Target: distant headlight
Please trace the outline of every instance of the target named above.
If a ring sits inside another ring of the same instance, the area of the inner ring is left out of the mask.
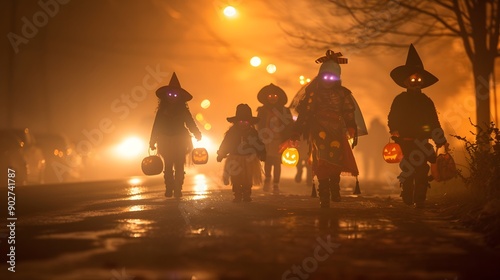
[[[203,148],[207,149],[208,152],[211,153],[217,150],[217,148],[210,138],[204,135],[203,135],[201,140],[199,141],[195,140],[197,139],[192,138],[193,147],[196,148]]]
[[[61,158],[64,156],[64,152],[63,151],[56,148],[55,150],[54,148],[54,153],[53,151],[54,156]]]
[[[147,146],[144,140],[140,138],[135,136],[131,136],[126,138],[120,143],[116,146],[114,150],[114,154],[118,157],[123,158],[135,158],[141,156],[143,156],[145,151],[147,151]]]

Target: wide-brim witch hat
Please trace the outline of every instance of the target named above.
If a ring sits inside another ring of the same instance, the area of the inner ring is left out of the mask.
[[[421,88],[427,87],[437,82],[439,79],[429,72],[424,69],[422,61],[419,56],[413,44],[411,44],[408,53],[406,63],[405,65],[398,66],[391,71],[390,75],[394,82],[404,88],[408,87],[403,83],[408,77],[414,74],[418,74],[422,77],[422,81]]]
[[[181,87],[180,83],[175,72],[173,72],[173,74],[169,83],[169,85],[160,87],[160,88],[156,90],[156,94],[158,98],[162,99],[167,98],[168,94],[171,93],[177,93],[178,95],[178,99],[185,102],[190,100],[194,97],[191,94]]]
[[[273,93],[277,94],[278,98],[277,104],[280,105],[284,105],[288,102],[288,98],[284,90],[281,88],[271,83],[271,84],[265,86],[258,92],[257,97],[258,101],[262,103],[263,104],[268,104],[269,102],[267,98],[269,94],[273,94]]]
[[[253,124],[255,124],[259,121],[259,117],[253,117],[252,115],[252,111],[249,105],[245,104],[239,104],[236,108],[236,112],[235,116],[231,117],[228,117],[227,120],[229,122],[234,123],[238,121],[248,121]]]

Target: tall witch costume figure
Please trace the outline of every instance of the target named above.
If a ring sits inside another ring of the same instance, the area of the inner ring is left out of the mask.
[[[358,176],[358,168],[348,139],[353,139],[352,148],[356,145],[358,136],[366,134],[366,129],[362,116],[350,90],[342,86],[340,76],[341,72],[340,65],[347,63],[347,58],[341,58],[342,54],[328,50],[325,56],[320,58],[315,61],[321,64],[318,75],[305,87],[305,91],[294,108],[298,114],[297,119],[294,126],[292,140],[299,140],[300,136],[309,142],[309,155],[312,162],[312,169],[319,182],[318,189],[321,208],[330,208],[330,200],[336,202],[341,201],[340,188],[340,174],[347,174]],[[361,116],[360,123],[357,123],[357,116]]]
[[[403,153],[403,158],[400,164],[402,172],[398,177],[402,185],[402,191],[401,196],[405,204],[410,205],[415,204],[418,209],[424,207],[427,190],[430,186],[428,174],[429,170],[428,162],[435,162],[436,158],[432,146],[427,140],[432,138],[437,147],[447,144],[445,136],[440,124],[433,101],[420,90],[437,82],[439,79],[424,69],[423,64],[414,46],[410,44],[406,64],[397,67],[391,71],[390,75],[396,84],[407,89],[394,98],[388,116],[388,127],[393,139],[400,145]]]
[[[266,191],[271,191],[271,183],[273,187],[273,193],[279,194],[279,185],[281,174],[281,160],[280,145],[291,136],[289,135],[290,129],[293,124],[293,119],[289,108],[284,107],[288,100],[287,96],[283,89],[271,83],[260,90],[257,95],[257,99],[264,105],[256,109],[259,120],[256,127],[262,140],[266,147],[266,158],[264,162],[264,172],[265,176],[263,190]]]
[[[158,148],[158,152],[163,158],[165,167],[164,168],[165,196],[170,197],[174,196],[178,198],[182,196],[181,192],[185,174],[184,167],[186,163],[186,156],[191,152],[192,148],[191,133],[199,141],[202,136],[193,118],[186,102],[192,99],[192,95],[182,88],[174,71],[168,86],[159,87],[156,92],[159,102],[153,126],[149,144],[151,149],[155,151],[157,143]]]
[[[234,202],[251,202],[251,189],[253,185],[260,185],[262,172],[260,162],[266,160],[266,150],[264,144],[260,139],[257,131],[254,126],[259,120],[257,117],[253,117],[251,109],[247,104],[238,104],[235,116],[227,118],[227,121],[233,124],[225,134],[221,144],[217,152],[217,161],[220,162],[227,157],[224,167],[223,179],[226,186],[231,182],[234,195]]]

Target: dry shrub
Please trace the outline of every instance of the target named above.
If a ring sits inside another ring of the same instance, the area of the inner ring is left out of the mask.
[[[466,216],[462,217],[462,220],[471,227],[484,233],[486,242],[492,246],[500,245],[500,132],[493,122],[485,129],[471,122],[478,132],[476,133],[470,132],[474,136],[474,140],[469,140],[465,137],[452,135],[464,143],[467,154],[467,172],[459,169],[459,176],[465,184],[470,195],[470,199],[464,202],[469,210]],[[469,173],[466,177],[463,173]]]

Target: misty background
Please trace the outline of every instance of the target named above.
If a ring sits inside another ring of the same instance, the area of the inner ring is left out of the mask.
[[[209,137],[217,147],[229,125],[225,118],[234,115],[238,103],[248,103],[254,112],[260,104],[257,100],[257,93],[263,86],[273,83],[284,89],[290,101],[301,86],[299,77],[314,78],[320,66],[313,61],[325,53],[326,49],[321,51],[298,47],[295,41],[283,32],[284,26],[291,26],[299,18],[305,23],[317,20],[315,10],[310,9],[311,1],[240,1],[84,0],[10,0],[0,2],[0,29],[3,39],[0,51],[0,128],[28,128],[35,132],[65,133],[76,144],[86,142],[85,148],[96,150],[111,145],[127,135],[140,135],[148,140],[157,104],[156,89],[169,83],[171,75],[175,71],[182,87],[195,97],[188,103],[193,115],[202,114],[204,120],[198,122],[203,135]],[[390,71],[406,62],[407,48],[373,52],[357,49],[332,49],[341,52],[350,61],[342,67],[342,84],[352,91],[363,112],[370,135],[359,138],[359,145],[354,151],[363,177],[385,181],[384,174],[397,174],[398,166],[384,163],[381,154],[384,143],[388,142],[387,116],[393,98],[404,90],[395,84],[389,76]],[[434,101],[445,133],[470,137],[469,117],[474,122],[475,114],[474,91],[471,70],[459,40],[441,39],[431,44],[415,44],[426,70],[439,77],[439,82],[423,91]],[[451,136],[447,136],[459,164],[464,164],[464,149]],[[238,18],[224,17],[222,11],[228,3],[238,9]],[[262,58],[262,65],[253,68],[249,62],[254,55]],[[379,169],[373,172],[364,166],[371,158]],[[277,66],[276,73],[269,74],[265,66],[271,63]],[[201,102],[207,98],[210,102],[209,108],[201,108]],[[206,123],[212,126],[208,129],[203,128]],[[337,24],[333,17],[330,24]]]

